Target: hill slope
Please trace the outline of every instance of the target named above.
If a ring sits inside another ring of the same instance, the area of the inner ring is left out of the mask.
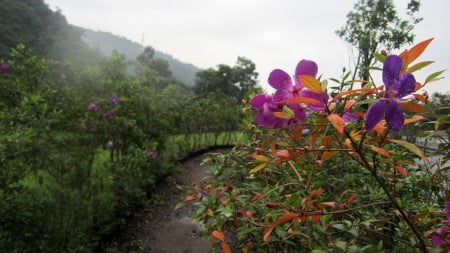
[[[127,60],[135,60],[138,55],[143,52],[144,48],[139,44],[128,39],[108,32],[95,31],[82,28],[84,30],[83,41],[92,47],[97,48],[105,55],[109,55],[114,49],[120,53],[124,54]],[[155,58],[160,58],[165,60],[169,63],[169,68],[175,78],[183,82],[188,86],[194,86],[194,82],[195,74],[201,69],[191,64],[182,62],[168,54],[155,50]]]

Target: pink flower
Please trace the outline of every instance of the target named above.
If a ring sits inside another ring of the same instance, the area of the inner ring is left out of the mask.
[[[103,114],[103,119],[107,120],[108,119],[114,114],[114,111],[111,110]]]
[[[151,157],[155,157],[159,154],[155,151],[149,150],[146,152],[147,156]]]
[[[8,72],[10,66],[8,65],[10,64],[4,63],[2,65],[1,63],[0,69],[0,73],[4,73]]]
[[[89,111],[90,110],[97,111],[100,109],[100,106],[94,103],[90,103],[88,106]]]

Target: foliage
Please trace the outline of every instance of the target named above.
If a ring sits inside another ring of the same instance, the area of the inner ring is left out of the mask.
[[[448,193],[448,163],[435,163],[416,145],[403,139],[401,133],[407,126],[422,122],[431,122],[424,117],[426,97],[419,90],[427,83],[438,80],[441,72],[432,73],[424,82],[417,82],[412,73],[417,70],[411,65],[425,49],[432,40],[426,40],[399,55],[392,55],[381,58],[382,65],[383,84],[354,88],[359,82],[349,79],[350,73],[346,73],[342,80],[332,79],[339,86],[331,88],[326,80],[316,79],[317,67],[313,61],[301,60],[297,66],[293,82],[287,73],[281,70],[273,70],[269,76],[269,83],[275,90],[274,95],[260,94],[253,97],[245,111],[250,117],[245,120],[245,129],[250,139],[238,145],[227,154],[217,154],[207,159],[211,166],[211,173],[217,177],[216,181],[193,187],[185,198],[186,202],[197,201],[197,208],[193,218],[203,222],[214,243],[212,249],[222,248],[224,252],[351,252],[427,252],[431,250],[446,252],[449,243],[447,237],[448,223],[442,211],[450,200]],[[442,144],[443,149],[448,148],[448,131],[443,134],[447,141]],[[438,134],[436,128],[428,134]]]
[[[414,0],[409,1],[407,8],[410,20],[401,19],[398,15],[392,0],[359,0],[355,5],[353,10],[347,14],[347,24],[335,32],[337,35],[354,46],[358,51],[357,65],[356,68],[359,72],[359,76],[362,80],[369,81],[369,68],[374,62],[374,54],[383,47],[388,51],[399,48],[406,43],[412,43],[414,39],[413,29],[415,24],[419,23],[422,20],[414,15],[418,12],[420,7],[420,1]]]
[[[156,74],[147,78],[130,76],[127,72],[129,64],[123,56],[116,52],[95,66],[75,67],[68,62],[55,61],[36,56],[30,48],[20,45],[11,49],[11,54],[6,61],[1,61],[0,85],[0,248],[15,252],[100,252],[108,247],[108,240],[120,231],[138,208],[142,207],[163,182],[168,175],[177,169],[177,159],[199,147],[205,140],[194,138],[188,142],[177,142],[178,149],[184,152],[172,153],[172,136],[213,134],[217,141],[220,132],[236,130],[239,117],[237,109],[229,99],[207,98],[196,100],[186,87],[173,83],[159,89],[155,89]],[[223,106],[222,114],[202,115],[195,112],[206,113],[209,106],[218,109]]]
[[[194,87],[194,90],[197,95],[206,96],[211,93],[215,93],[221,96],[233,97],[237,103],[240,103],[242,99],[244,99],[251,93],[260,91],[257,85],[257,80],[258,75],[255,71],[255,64],[250,60],[243,57],[238,57],[236,64],[232,67],[224,64],[219,64],[216,69],[211,68],[198,72],[196,76],[196,83]]]

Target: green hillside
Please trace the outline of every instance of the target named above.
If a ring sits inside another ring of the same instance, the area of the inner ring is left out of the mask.
[[[138,55],[142,53],[144,49],[143,46],[124,37],[115,35],[109,32],[95,31],[82,28],[84,32],[82,40],[92,47],[97,48],[105,55],[110,55],[112,51],[116,50],[118,52],[125,55],[128,60],[135,60]],[[169,63],[169,68],[174,78],[181,81],[188,86],[194,86],[194,82],[195,74],[201,69],[191,64],[182,62],[168,54],[155,50],[155,58],[160,58],[165,60]]]

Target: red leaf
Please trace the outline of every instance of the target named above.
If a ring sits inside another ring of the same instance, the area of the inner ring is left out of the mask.
[[[302,97],[293,97],[281,101],[281,103],[300,103],[313,104],[318,105],[322,104],[322,102],[318,100],[312,98]]]
[[[313,214],[312,219],[313,224],[315,224],[319,221],[321,216],[319,215],[314,215]]]
[[[433,39],[434,38],[430,38],[417,44],[410,49],[405,51],[400,54],[400,57],[404,59],[403,67],[402,72],[406,71],[407,66],[419,57],[430,43]]]
[[[405,103],[400,103],[402,109],[413,112],[418,113],[422,113],[426,111],[425,108],[418,104],[414,102],[410,101]]]
[[[357,196],[357,194],[352,194],[348,200],[347,199],[347,204],[350,205],[354,200]]]
[[[395,168],[402,176],[406,177],[408,176],[408,172],[407,172],[406,168],[398,166],[395,167]]]
[[[229,246],[226,242],[222,242],[221,245],[221,247],[224,253],[231,253],[231,250]]]
[[[331,114],[327,116],[328,119],[341,135],[342,134],[344,133],[345,122],[339,115],[335,114]]]
[[[388,151],[382,148],[375,146],[371,146],[371,149],[375,152],[381,155],[386,157],[390,157],[390,155]]]
[[[299,216],[299,213],[287,213],[281,217],[274,222],[264,228],[264,234],[263,239],[264,241],[268,241],[270,235],[274,228],[289,221],[290,221]]]
[[[222,232],[218,230],[215,230],[212,232],[212,236],[217,239],[223,242],[225,242],[225,236]]]
[[[196,200],[197,198],[197,194],[193,194],[188,196],[183,200],[186,202],[193,201],[191,200]]]

